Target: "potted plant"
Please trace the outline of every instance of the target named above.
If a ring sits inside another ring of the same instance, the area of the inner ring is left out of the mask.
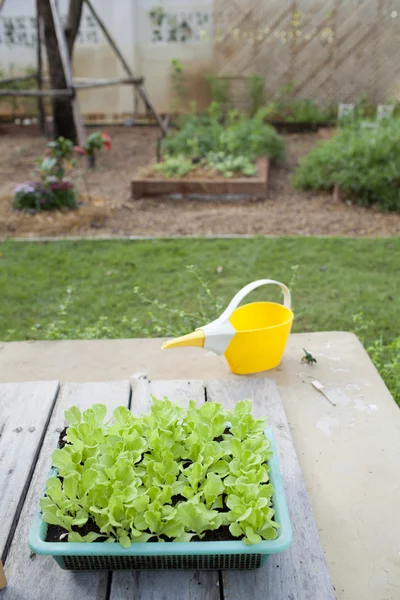
[[[70,425],[60,436],[59,446],[52,454],[53,466],[30,533],[29,544],[34,553],[53,556],[62,568],[76,571],[153,568],[200,569],[254,568],[262,565],[269,554],[285,550],[291,544],[291,528],[272,433],[266,426],[265,420],[252,418],[250,401],[237,402],[234,411],[226,411],[219,403],[207,402],[198,408],[192,400],[186,410],[168,400],[153,400],[151,413],[135,418],[126,407],[115,408],[112,420],[105,422],[106,406],[97,404],[82,414],[76,406],[65,412]]]

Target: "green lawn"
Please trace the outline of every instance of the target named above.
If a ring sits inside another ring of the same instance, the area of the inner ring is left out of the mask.
[[[296,275],[293,287],[293,303],[295,315],[294,331],[353,330],[353,314],[363,312],[368,327],[367,336],[371,340],[382,335],[387,343],[400,331],[400,312],[398,308],[400,261],[400,239],[286,238],[273,239],[254,238],[221,240],[93,241],[42,243],[5,242],[0,244],[0,284],[1,296],[0,319],[0,339],[22,340],[28,338],[58,337],[57,329],[50,334],[48,328],[51,322],[60,320],[61,337],[99,336],[98,317],[107,316],[109,329],[99,335],[122,337],[176,333],[192,325],[204,325],[202,317],[216,318],[215,305],[205,296],[203,314],[194,318],[168,313],[149,306],[133,292],[136,285],[148,298],[155,298],[173,308],[198,314],[200,285],[196,278],[186,270],[187,265],[195,265],[197,273],[208,282],[211,291],[225,303],[245,284],[255,279],[268,277],[290,283]],[[60,303],[65,299],[68,286],[73,287],[66,315],[60,317]],[[264,289],[253,294],[253,298],[279,298],[274,291]],[[91,333],[86,330],[90,324],[96,327]],[[121,322],[124,316],[135,324]]]

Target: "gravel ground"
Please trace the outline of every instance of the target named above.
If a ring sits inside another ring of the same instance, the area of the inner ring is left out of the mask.
[[[400,215],[379,213],[373,210],[348,205],[330,194],[320,193],[302,193],[293,189],[290,183],[290,176],[300,157],[328,133],[286,135],[287,154],[286,163],[270,167],[269,198],[263,202],[215,202],[155,199],[136,201],[130,200],[130,183],[135,172],[154,158],[158,130],[150,127],[125,128],[113,127],[107,129],[113,140],[112,152],[101,152],[96,171],[90,174],[91,198],[89,202],[79,171],[74,178],[81,192],[82,205],[79,210],[64,214],[21,214],[11,209],[10,203],[15,184],[34,178],[34,161],[44,151],[45,141],[20,127],[17,132],[0,127],[0,150],[2,158],[0,184],[0,236],[7,237],[55,236],[64,235],[153,235],[158,236],[181,235],[254,234],[283,235],[326,235],[369,236],[398,235],[400,231]]]

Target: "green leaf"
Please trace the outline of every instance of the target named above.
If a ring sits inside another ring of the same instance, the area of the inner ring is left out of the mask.
[[[229,530],[233,537],[239,537],[243,535],[243,531],[241,527],[238,523],[233,523],[229,525]]]
[[[129,548],[131,545],[131,539],[126,535],[121,535],[118,540],[121,546],[125,548]]]
[[[66,419],[71,425],[76,426],[80,424],[81,422],[81,412],[78,407],[74,406],[70,408],[66,410],[65,409],[64,415]]]
[[[94,404],[91,408],[87,409],[83,414],[84,421],[93,429],[101,426],[107,413],[107,409],[105,405],[99,404]]]
[[[51,456],[53,466],[59,469],[61,475],[62,475],[73,469],[73,464],[71,456],[64,448],[62,449],[58,449],[54,450]]]
[[[250,527],[246,527],[246,532],[245,543],[250,544],[256,544],[261,543],[262,539],[258,534],[254,533],[253,529]]]
[[[77,498],[78,490],[78,482],[80,479],[80,475],[75,472],[68,475],[64,477],[63,484],[63,490],[65,494],[69,499],[74,500]]]
[[[113,410],[113,415],[117,422],[121,424],[122,425],[127,425],[132,422],[133,418],[132,414],[127,407],[123,406],[120,406]]]

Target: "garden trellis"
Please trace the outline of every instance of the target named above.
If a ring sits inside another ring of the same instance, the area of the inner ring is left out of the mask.
[[[147,114],[151,113],[164,135],[167,130],[168,122],[162,119],[156,110],[143,86],[145,78],[136,76],[125,59],[118,46],[92,4],[91,0],[83,0],[97,22],[108,43],[119,60],[126,73],[126,77],[97,79],[85,78],[74,79],[72,73],[71,62],[68,50],[67,43],[56,0],[49,0],[60,54],[67,87],[66,89],[44,89],[42,46],[44,42],[43,27],[42,19],[36,6],[37,49],[36,54],[37,67],[35,72],[26,76],[1,79],[0,84],[18,83],[23,81],[36,80],[37,89],[0,89],[0,96],[29,96],[37,98],[40,129],[41,133],[45,134],[45,114],[43,102],[43,98],[47,96],[54,97],[67,97],[71,98],[74,120],[79,144],[84,145],[86,137],[85,129],[76,94],[77,90],[120,85],[132,85],[145,105]],[[5,6],[5,0],[1,0],[0,5],[0,10]]]

